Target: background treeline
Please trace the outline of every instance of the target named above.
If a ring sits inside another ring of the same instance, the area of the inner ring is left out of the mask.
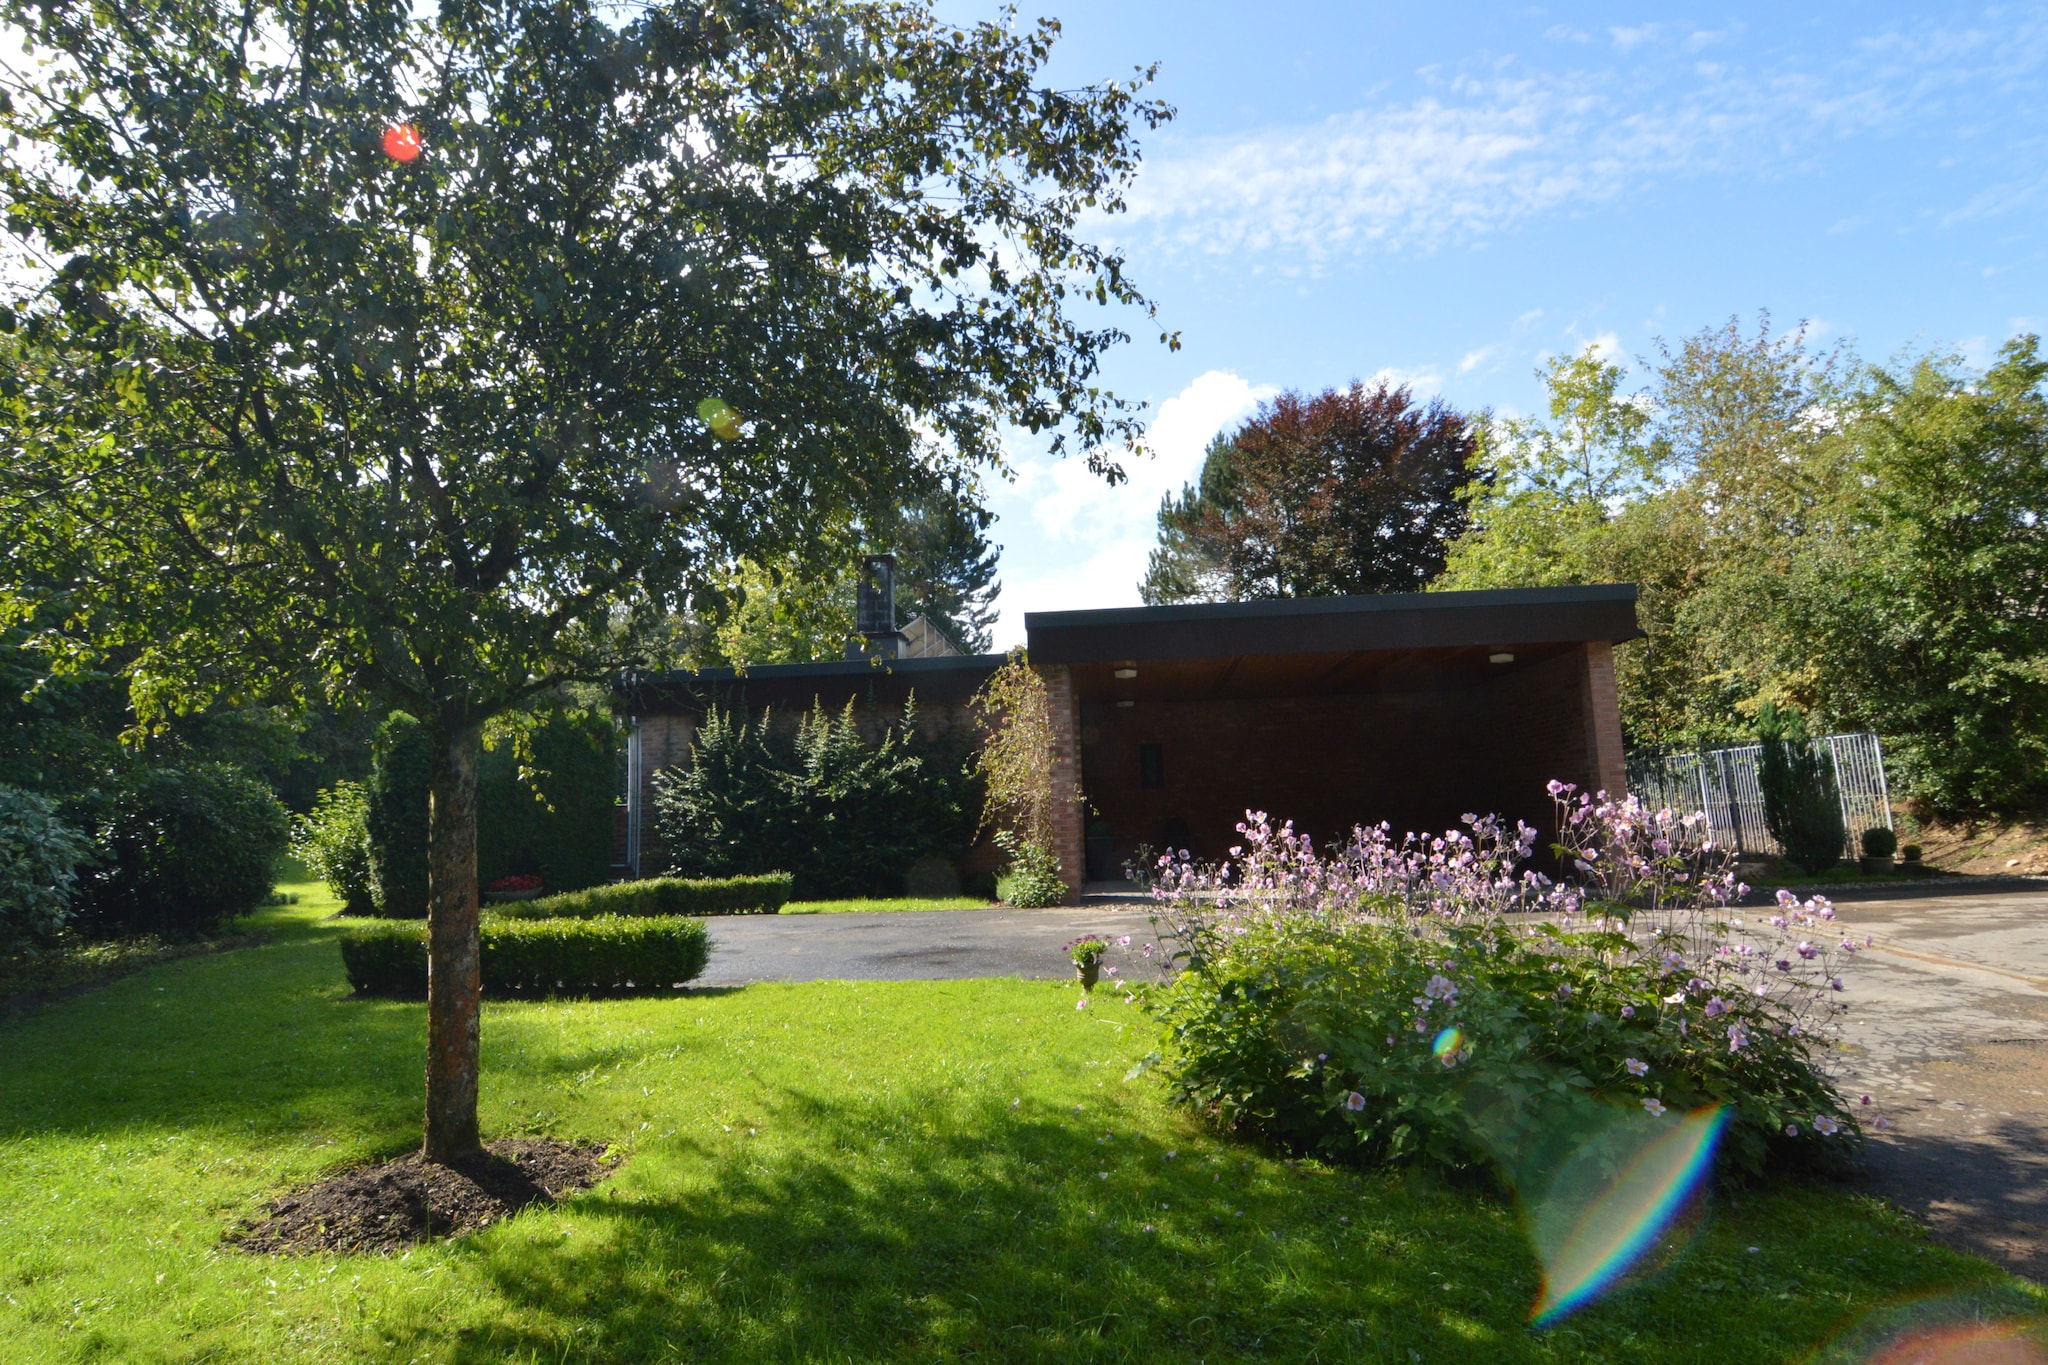
[[[1767,318],[1751,334],[1734,321],[1664,347],[1637,370],[1592,350],[1546,366],[1547,412],[1529,417],[1464,416],[1385,387],[1279,398],[1213,446],[1198,483],[1167,499],[1144,595],[1157,602],[1348,592],[1636,582],[1645,637],[1618,650],[1624,725],[1630,746],[1681,746],[1753,738],[1765,707],[1801,716],[1813,732],[1870,728],[1883,736],[1897,786],[1925,812],[2023,809],[2048,788],[2048,372],[2034,337],[2015,338],[1982,370],[1941,354],[1877,364],[1770,329]]]

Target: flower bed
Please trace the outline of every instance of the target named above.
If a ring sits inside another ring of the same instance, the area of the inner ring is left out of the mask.
[[[1553,786],[1562,838],[1555,851],[1572,879],[1562,884],[1528,868],[1537,833],[1476,817],[1438,839],[1394,841],[1385,829],[1357,831],[1348,846],[1327,859],[1306,838],[1250,812],[1231,862],[1217,869],[1163,859],[1156,893],[1183,971],[1153,1002],[1169,1033],[1165,1060],[1175,1093],[1227,1126],[1331,1157],[1489,1169],[1513,1183],[1542,1166],[1541,1151],[1633,1114],[1668,1123],[1712,1111],[1724,1158],[1753,1171],[1775,1157],[1837,1153],[1861,1128],[1825,1075],[1843,988],[1838,966],[1857,946],[1831,930],[1828,902],[1781,893],[1778,908],[1747,917],[1729,907],[1743,892],[1732,863],[1706,839],[1704,820]]]
[[[481,924],[481,972],[484,991],[493,996],[607,995],[668,990],[701,974],[708,956],[708,939],[703,920],[679,916],[512,919],[492,913]],[[427,927],[416,921],[383,921],[346,929],[339,940],[349,983],[361,995],[424,999],[427,987]]]

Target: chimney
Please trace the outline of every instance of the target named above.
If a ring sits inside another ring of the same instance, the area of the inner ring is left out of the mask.
[[[891,658],[902,657],[907,638],[896,628],[894,586],[895,560],[893,554],[867,556],[863,562],[857,597],[857,626],[861,639],[849,643],[848,657]]]

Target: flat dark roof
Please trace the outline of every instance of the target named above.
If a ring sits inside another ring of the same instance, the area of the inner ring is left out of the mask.
[[[1585,586],[1282,599],[1241,602],[1028,613],[1025,622],[1033,662],[1052,664],[1482,646],[1628,640],[1643,635],[1634,615],[1638,589],[1632,583]]]

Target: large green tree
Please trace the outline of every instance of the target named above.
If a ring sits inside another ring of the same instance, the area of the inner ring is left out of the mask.
[[[237,691],[364,692],[420,718],[432,745],[429,1049],[424,1151],[438,1161],[476,1151],[479,1011],[475,799],[480,727],[545,690],[631,663],[637,624],[675,618],[720,564],[804,554],[823,515],[871,523],[999,456],[998,431],[1015,422],[1110,473],[1137,415],[1099,384],[1098,359],[1127,334],[1078,305],[1146,307],[1116,255],[1077,236],[1082,215],[1115,210],[1138,161],[1133,129],[1168,116],[1135,80],[1056,90],[1040,80],[1057,27],[944,26],[917,0],[664,0],[624,9],[585,0],[180,0],[0,0],[28,59],[2,71],[0,212],[16,244],[0,325],[9,329],[0,532],[19,568],[3,586],[101,647],[119,646],[145,716]]]
[[[1465,481],[1474,440],[1472,424],[1440,400],[1417,404],[1408,389],[1383,382],[1305,395],[1290,391],[1269,402],[1234,432],[1210,446],[1198,483],[1164,499],[1159,514],[1160,540],[1140,590],[1147,603],[1418,591],[1442,569],[1446,546],[1465,529],[1467,511],[1456,492]]]

